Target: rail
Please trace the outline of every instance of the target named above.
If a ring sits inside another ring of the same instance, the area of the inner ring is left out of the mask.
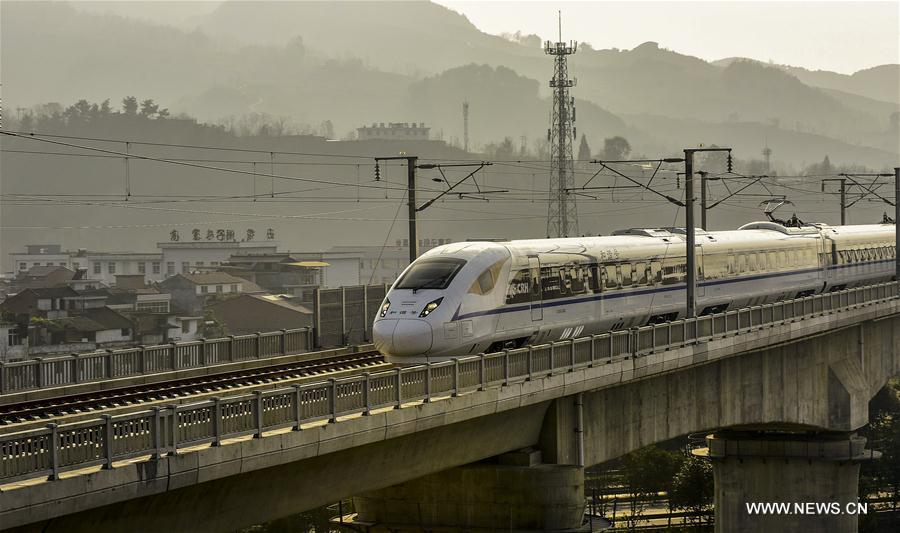
[[[634,357],[747,332],[897,298],[900,291],[898,283],[886,283],[662,324],[488,354],[458,358],[443,362],[348,377],[173,406],[67,424],[50,424],[44,428],[0,435],[0,483],[44,476],[57,480],[61,472],[99,465],[108,469],[117,461],[146,456],[161,457],[198,444],[219,445],[224,439],[249,435],[258,438],[266,431],[287,428],[300,431],[303,425],[321,421],[335,422],[344,415],[366,415],[374,409],[402,407],[406,403],[456,395]]]
[[[0,394],[101,381],[112,379],[209,366],[217,364],[275,357],[306,352],[313,349],[314,340],[311,328],[300,328],[279,331],[201,340],[82,353],[9,362],[0,362]]]

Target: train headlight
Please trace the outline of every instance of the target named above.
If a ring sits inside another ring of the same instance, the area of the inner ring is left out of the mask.
[[[419,316],[421,318],[426,317],[439,306],[443,299],[442,297],[441,297],[427,304]]]
[[[389,300],[387,298],[381,307],[380,312],[380,317],[385,317],[391,305],[391,304]]]

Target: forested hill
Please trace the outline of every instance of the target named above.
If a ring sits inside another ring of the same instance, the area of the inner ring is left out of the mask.
[[[232,123],[245,115],[265,113],[314,130],[327,121],[338,139],[350,136],[361,125],[374,122],[426,121],[435,137],[458,142],[462,137],[461,102],[470,101],[470,137],[476,150],[509,137],[531,145],[547,133],[550,63],[536,35],[504,38],[483,33],[460,14],[428,2],[226,2],[188,23],[176,19],[169,25],[84,11],[75,2],[0,2],[3,45],[0,49],[4,77],[3,96],[7,109],[52,102],[119,100],[130,93],[153,98],[174,115],[184,112],[205,122]],[[827,156],[879,167],[897,159],[897,102],[880,100],[897,93],[895,66],[887,65],[849,76],[740,61],[708,62],[647,42],[631,50],[595,50],[584,44],[570,60],[570,73],[579,80],[573,91],[579,107],[578,128],[595,146],[612,135],[626,135],[638,152],[649,153],[672,151],[694,143],[733,144],[737,150],[757,154],[768,138],[777,138],[776,159],[799,167]],[[809,160],[817,138],[827,139],[838,155],[823,153]],[[652,127],[664,120],[666,128]]]

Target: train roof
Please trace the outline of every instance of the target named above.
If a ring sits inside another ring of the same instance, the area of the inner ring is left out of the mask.
[[[639,248],[648,253],[663,253],[670,245],[683,246],[686,237],[684,228],[670,227],[666,228],[634,228],[619,230],[608,236],[573,237],[569,238],[477,241],[459,242],[441,246],[429,251],[424,255],[453,254],[471,256],[485,251],[506,248],[522,253],[566,253],[579,254],[598,249],[613,248],[625,251]],[[696,241],[699,245],[715,243],[733,245],[736,249],[758,247],[762,241],[773,244],[777,242],[779,247],[800,241],[809,242],[824,234],[832,239],[862,242],[876,236],[883,237],[894,232],[894,224],[877,224],[834,226],[823,224],[811,224],[798,227],[789,227],[774,222],[763,221],[746,224],[735,230],[715,231],[705,231],[699,228],[695,229]]]

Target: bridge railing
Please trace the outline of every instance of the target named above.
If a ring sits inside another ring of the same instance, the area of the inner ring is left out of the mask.
[[[659,351],[730,336],[898,298],[898,283],[887,283],[652,326],[488,354],[458,358],[437,363],[362,374],[324,381],[161,408],[68,424],[50,424],[44,428],[0,435],[0,483],[45,476],[56,480],[61,472],[97,465],[109,468],[116,461],[145,456],[152,458],[176,453],[183,448],[208,443],[216,447],[227,439],[250,435],[259,439],[267,431],[288,428],[299,431],[315,422],[337,423],[341,417],[367,415],[374,409],[401,408],[405,405],[514,383],[642,356]]]
[[[312,328],[298,328],[279,331],[149,346],[144,346],[6,362],[0,362],[0,394],[108,380],[118,378],[200,367],[223,363],[268,358],[312,351],[314,344]]]

